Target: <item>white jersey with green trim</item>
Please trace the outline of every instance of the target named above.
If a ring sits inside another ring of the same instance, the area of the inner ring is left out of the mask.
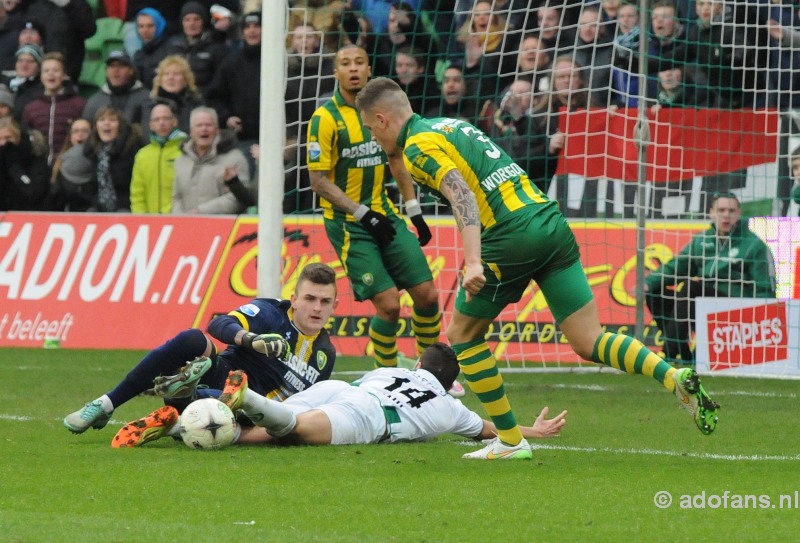
[[[383,441],[416,441],[425,440],[442,434],[451,433],[470,438],[478,437],[483,428],[483,421],[480,416],[449,395],[431,373],[422,369],[413,371],[401,368],[380,368],[369,372],[353,384],[369,392],[379,399],[387,419],[388,429]]]

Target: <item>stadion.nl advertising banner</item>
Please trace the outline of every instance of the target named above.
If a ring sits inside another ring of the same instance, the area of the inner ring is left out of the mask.
[[[99,348],[150,349],[188,327],[206,328],[211,318],[241,305],[257,295],[257,219],[253,217],[197,217],[90,214],[5,213],[0,224],[0,346],[41,347],[47,338],[57,340],[63,348]],[[572,228],[581,247],[583,265],[600,309],[601,322],[610,330],[631,333],[635,318],[636,231],[634,222],[573,223]],[[370,353],[367,330],[374,311],[371,304],[355,302],[341,266],[326,237],[320,217],[296,216],[285,219],[282,259],[282,298],[291,296],[300,269],[309,262],[324,262],[337,269],[340,305],[328,328],[339,353],[351,355]],[[532,284],[518,303],[508,308],[492,326],[490,340],[497,356],[511,359],[577,361],[560,333],[537,286]],[[452,219],[430,219],[434,240],[425,250],[439,292],[445,327],[451,314],[461,261],[459,235]],[[646,239],[646,266],[651,270],[672,257],[707,223],[651,223]],[[403,352],[414,353],[414,342],[410,329],[410,297],[405,293],[401,301],[400,345]],[[659,340],[654,326],[645,327],[645,342],[655,345]]]

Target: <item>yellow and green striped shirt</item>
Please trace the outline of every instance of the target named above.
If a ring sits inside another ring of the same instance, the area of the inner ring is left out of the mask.
[[[330,171],[333,175],[333,182],[352,200],[382,214],[389,216],[398,210],[388,198],[384,185],[384,180],[387,158],[379,144],[372,140],[371,133],[363,127],[357,110],[346,102],[337,90],[334,96],[317,109],[313,115],[308,127],[307,162],[310,171]],[[335,208],[325,199],[321,198],[324,219],[356,220],[353,216]]]
[[[449,118],[424,119],[415,113],[407,122],[400,134],[397,144],[404,148],[404,161],[413,179],[418,183],[439,191],[444,175],[455,168],[459,171],[476,197],[482,228],[486,229],[503,220],[519,209],[526,207],[543,209],[557,204],[546,197],[531,181],[526,172],[480,130],[465,121]]]

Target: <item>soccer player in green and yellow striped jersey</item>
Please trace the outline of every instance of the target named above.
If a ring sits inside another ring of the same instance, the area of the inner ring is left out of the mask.
[[[502,378],[485,338],[490,324],[508,304],[518,301],[531,280],[535,280],[569,343],[580,357],[626,371],[651,376],[663,384],[693,415],[697,426],[705,435],[715,430],[717,405],[709,399],[693,369],[676,370],[635,338],[602,331],[596,303],[581,264],[578,245],[568,224],[555,202],[549,200],[529,179],[526,172],[481,131],[467,122],[447,118],[425,119],[414,113],[403,90],[387,78],[378,78],[365,85],[355,101],[363,122],[390,157],[401,153],[413,179],[442,193],[449,201],[461,233],[465,262],[461,285],[456,298],[454,315],[446,332],[469,385],[481,401],[498,430],[498,439],[488,446],[464,457],[482,459],[531,458],[531,448],[522,436],[504,390]]]
[[[386,155],[381,147],[363,126],[355,107],[355,97],[368,81],[370,72],[368,56],[362,48],[350,45],[342,48],[336,53],[334,73],[338,86],[334,96],[319,107],[312,116],[308,130],[307,161],[312,189],[321,197],[326,232],[346,271],[357,301],[370,300],[376,308],[376,316],[371,319],[369,333],[378,367],[396,366],[398,357],[397,339],[400,311],[400,289],[406,289],[414,302],[411,327],[417,342],[417,355],[440,338],[441,314],[430,268],[420,246],[429,242],[431,234],[422,216],[409,175],[401,159],[389,163],[395,178],[408,177],[401,193],[406,203],[407,211],[420,236],[419,240],[413,235],[387,196],[384,186]]]

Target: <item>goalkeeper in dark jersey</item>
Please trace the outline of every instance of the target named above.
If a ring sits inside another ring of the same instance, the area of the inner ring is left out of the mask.
[[[342,48],[336,53],[334,73],[338,86],[333,96],[315,111],[309,123],[308,133],[307,160],[312,190],[320,196],[326,232],[346,271],[357,301],[371,300],[377,314],[371,319],[368,331],[377,367],[397,367],[398,352],[397,341],[400,312],[400,289],[405,289],[413,300],[411,328],[416,338],[418,356],[427,346],[439,340],[441,321],[438,296],[427,260],[421,249],[432,237],[424,220],[410,178],[404,185],[408,190],[402,191],[407,212],[419,235],[419,241],[411,232],[386,193],[384,179],[387,156],[363,126],[355,108],[355,98],[370,76],[369,58],[363,48],[350,45]],[[408,172],[400,160],[390,169],[396,178],[408,177]]]
[[[718,407],[705,392],[694,369],[675,369],[633,337],[602,331],[597,306],[583,269],[576,240],[557,203],[548,199],[530,180],[527,173],[481,131],[467,122],[447,118],[425,119],[413,113],[403,89],[387,78],[378,78],[369,82],[355,100],[364,125],[391,158],[402,157],[413,179],[442,193],[449,200],[461,235],[465,261],[461,284],[456,298],[454,314],[446,332],[470,388],[477,394],[498,430],[498,439],[487,447],[464,457],[481,459],[532,458],[531,448],[522,436],[506,395],[496,361],[485,339],[490,324],[508,304],[518,301],[532,279],[536,282],[569,343],[581,358],[630,372],[648,375],[662,383],[692,414],[701,433],[710,434],[716,427]]]
[[[336,352],[325,329],[336,305],[336,273],[327,265],[315,263],[302,268],[295,291],[290,300],[257,298],[227,314],[215,317],[208,326],[208,334],[229,346],[219,354],[213,342],[199,329],[186,330],[148,353],[115,388],[65,417],[64,424],[72,433],[81,433],[90,428],[99,429],[105,427],[115,409],[141,393],[151,390],[180,409],[196,398],[198,384],[221,391],[230,370],[242,369],[250,375],[253,389],[275,400],[282,400],[330,377],[335,362]]]

